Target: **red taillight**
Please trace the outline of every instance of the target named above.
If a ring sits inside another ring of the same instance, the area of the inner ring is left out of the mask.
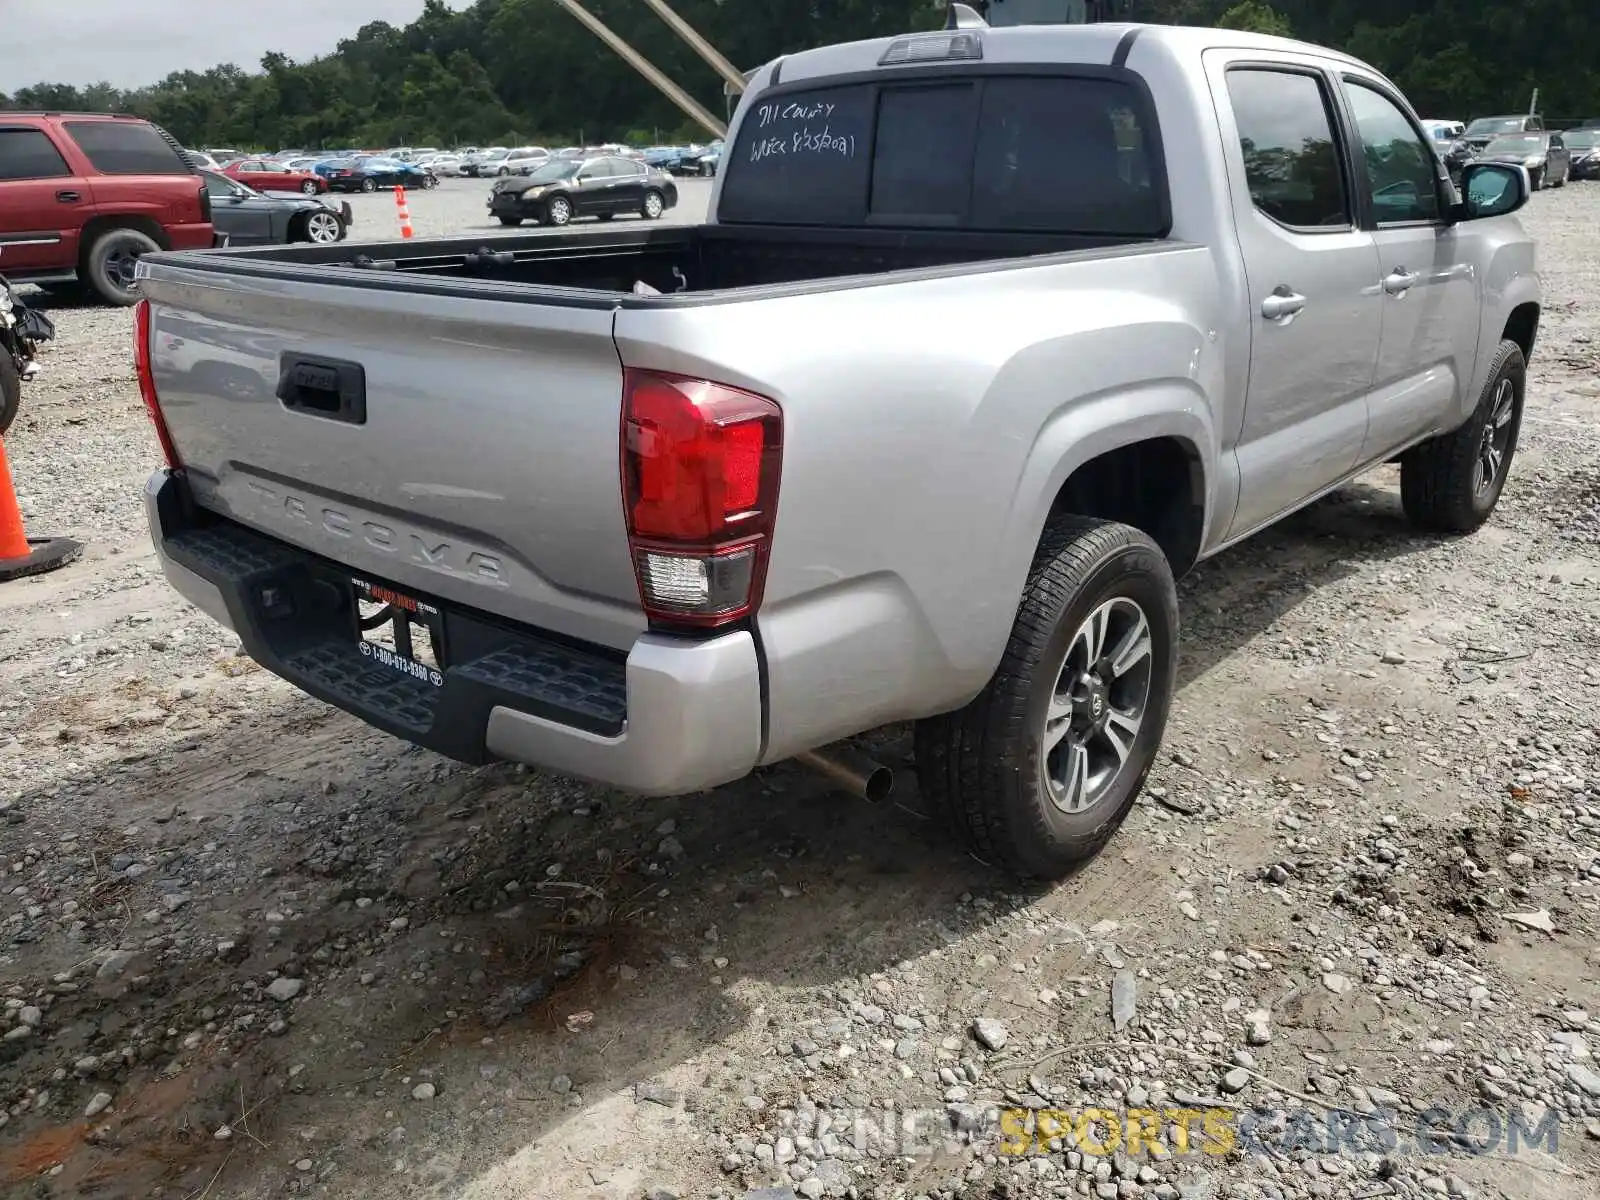
[[[149,300],[140,300],[135,308],[136,334],[134,352],[136,372],[142,397],[167,463],[174,470],[181,468],[181,461],[164,419],[154,383],[151,354],[152,321]]]
[[[715,627],[746,617],[760,602],[776,508],[782,445],[782,412],[774,400],[714,382],[634,369],[625,371],[622,435],[622,478],[628,532],[643,605],[650,618],[669,624]]]

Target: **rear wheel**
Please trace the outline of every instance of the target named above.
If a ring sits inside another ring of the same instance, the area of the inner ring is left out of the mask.
[[[147,253],[158,251],[160,247],[151,237],[135,229],[113,229],[101,235],[91,244],[84,261],[84,275],[89,287],[103,300],[113,305],[130,306],[139,300],[135,279],[135,270],[138,259]]]
[[[1505,485],[1518,441],[1524,397],[1526,366],[1520,345],[1504,339],[1497,349],[1485,387],[1470,419],[1457,429],[1416,446],[1401,458],[1401,484],[1403,509],[1412,523],[1427,530],[1450,533],[1473,532],[1491,516]]]
[[[371,178],[366,178],[361,181],[360,188],[363,193],[374,193],[378,186],[376,181]]]
[[[315,181],[308,179],[302,183],[300,189],[302,193],[308,196],[315,195],[319,190],[318,185]]]
[[[1025,878],[1056,879],[1100,851],[1131,810],[1159,749],[1175,686],[1178,618],[1175,583],[1164,554],[1143,532],[1121,524],[1071,516],[1053,523],[1040,542],[1002,662],[985,690],[962,710],[917,723],[916,748],[919,786],[978,857]]]
[[[564,226],[570,222],[573,216],[573,210],[571,201],[564,197],[558,196],[551,199],[546,205],[546,223],[553,226]]]
[[[646,191],[641,208],[641,215],[646,219],[659,219],[665,211],[665,201],[663,195],[654,189]]]
[[[1546,170],[1543,166],[1530,171],[1530,188],[1534,191],[1540,190],[1544,185]]]
[[[9,354],[0,349],[0,435],[5,434],[11,426],[18,412],[21,396],[21,379],[16,367]]]

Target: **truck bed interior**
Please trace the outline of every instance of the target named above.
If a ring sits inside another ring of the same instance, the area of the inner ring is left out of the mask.
[[[934,229],[812,229],[792,226],[696,225],[519,235],[491,234],[487,236],[364,244],[294,245],[216,252],[187,260],[190,266],[212,257],[271,275],[273,267],[340,267],[362,275],[400,273],[412,279],[427,277],[580,289],[633,296],[639,282],[664,295],[724,291],[1054,254],[1147,244],[1151,239],[1063,234],[992,233]],[[636,302],[649,304],[654,298],[644,294]]]

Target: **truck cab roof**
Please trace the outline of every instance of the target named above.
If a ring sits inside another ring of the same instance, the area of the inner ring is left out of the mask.
[[[764,79],[756,72],[756,88],[805,79],[877,71],[886,67],[890,49],[900,44],[918,44],[919,52],[905,63],[927,66],[943,61],[958,62],[980,57],[988,63],[1112,63],[1119,53],[1126,54],[1137,37],[1139,46],[1159,45],[1178,57],[1192,58],[1214,47],[1240,48],[1309,55],[1372,69],[1358,59],[1326,47],[1269,35],[1197,27],[1128,23],[1081,25],[1026,25],[933,31],[878,38],[802,51],[776,60]],[[921,47],[940,41],[948,38],[954,48],[945,59]],[[974,40],[982,47],[976,52],[960,49]]]

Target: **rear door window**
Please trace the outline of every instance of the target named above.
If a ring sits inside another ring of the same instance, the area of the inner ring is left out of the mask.
[[[59,178],[71,175],[69,166],[46,134],[36,129],[0,128],[0,180],[14,180]]]
[[[191,169],[178,152],[156,129],[146,123],[118,120],[68,121],[65,128],[98,171],[110,175],[190,174]]]
[[[725,161],[719,221],[816,225],[888,225],[1162,237],[1168,225],[1166,191],[1154,118],[1143,90],[1119,76],[1007,75],[918,82],[894,78],[878,83],[796,90],[753,104]]]

